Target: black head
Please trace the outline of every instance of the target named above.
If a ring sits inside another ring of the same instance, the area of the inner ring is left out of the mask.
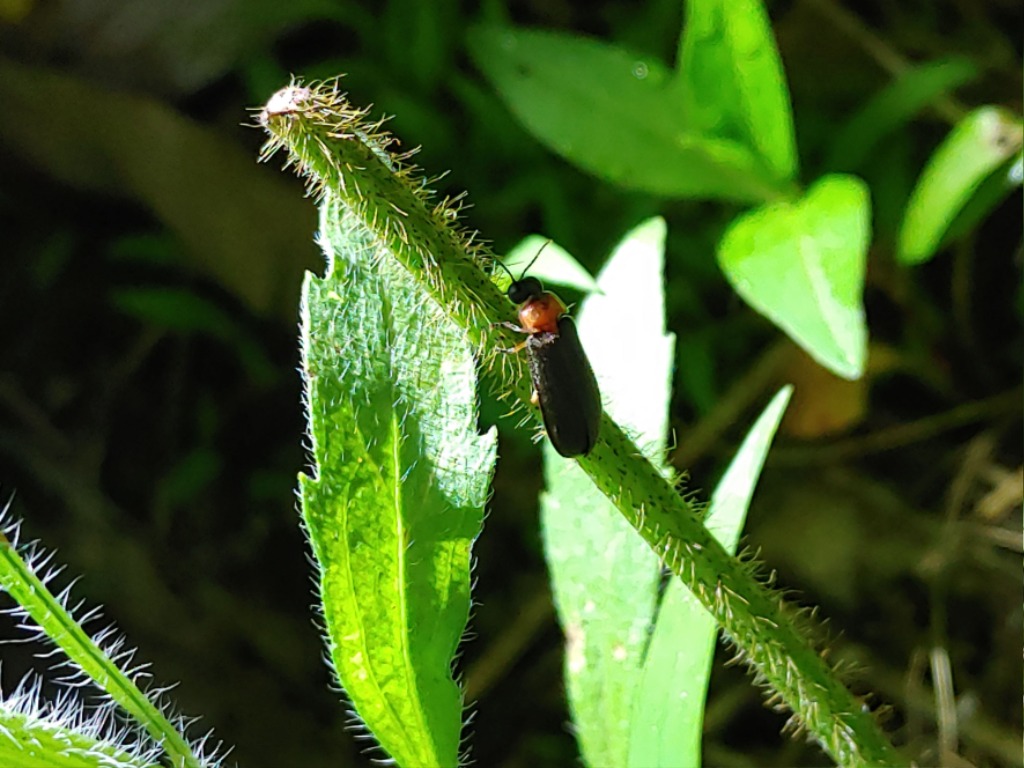
[[[544,294],[544,289],[539,279],[532,277],[525,277],[511,283],[507,291],[508,298],[515,304],[523,304]]]
[[[497,260],[494,261],[508,274],[512,281],[507,290],[507,296],[514,304],[522,304],[543,294],[544,290],[543,286],[537,278],[525,277],[526,272],[533,266],[545,248],[552,241],[548,239],[527,265],[518,280],[504,264]]]

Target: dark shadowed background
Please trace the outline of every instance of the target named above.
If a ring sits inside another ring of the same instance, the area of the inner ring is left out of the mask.
[[[356,105],[374,104],[406,147],[423,146],[417,160],[445,193],[470,192],[467,222],[502,252],[533,231],[555,239],[596,272],[611,246],[632,226],[656,212],[668,218],[668,326],[678,335],[673,459],[698,488],[711,489],[757,410],[783,380],[797,381],[798,393],[749,515],[748,539],[796,596],[829,616],[834,655],[856,665],[849,682],[893,707],[885,725],[921,764],[939,763],[930,653],[949,653],[959,724],[956,748],[967,765],[1021,765],[1021,197],[1019,189],[967,237],[915,271],[894,266],[891,236],[916,174],[951,125],[929,111],[885,144],[869,165],[877,237],[871,253],[866,301],[874,348],[867,381],[843,385],[802,359],[732,293],[715,265],[714,243],[737,208],[717,203],[660,200],[603,184],[545,150],[520,127],[469,60],[465,31],[485,13],[474,3],[229,0],[25,0],[0,4],[0,481],[28,537],[41,539],[80,581],[76,594],[104,607],[163,684],[180,680],[173,698],[234,749],[231,761],[247,767],[364,765],[338,693],[333,691],[312,611],[312,572],[296,509],[296,475],[306,466],[296,331],[302,270],[319,268],[315,208],[279,160],[256,164],[262,137],[250,114],[295,74],[309,79],[349,73],[343,85]],[[470,741],[478,766],[570,766],[576,758],[561,683],[561,635],[553,620],[537,529],[540,454],[525,435],[502,423],[501,458],[487,524],[477,546],[476,607],[461,663],[477,700]],[[792,94],[802,166],[812,174],[828,135],[892,78],[892,56],[916,63],[959,53],[972,59],[983,74],[957,95],[968,106],[995,102],[1020,112],[1022,11],[1017,0],[912,0],[839,3],[794,0],[768,3]],[[717,664],[704,735],[707,765],[821,765],[821,752],[777,735],[786,718],[765,708],[741,669]],[[672,62],[683,12],[677,0],[582,2],[512,2],[505,10],[516,24],[593,35]],[[29,668],[44,669],[23,646],[3,646],[2,685],[9,690]],[[486,401],[484,421],[496,422],[501,409]]]

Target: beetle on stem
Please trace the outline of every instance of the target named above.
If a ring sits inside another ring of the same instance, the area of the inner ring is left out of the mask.
[[[507,291],[508,298],[518,306],[519,325],[504,323],[506,327],[528,335],[526,340],[511,351],[527,350],[535,401],[540,407],[545,428],[555,450],[565,458],[589,454],[597,441],[602,413],[601,397],[595,376],[581,344],[574,321],[567,313],[566,305],[553,293],[545,290],[539,279],[524,276],[539,256],[539,251],[517,280],[504,264],[500,264],[513,280]]]

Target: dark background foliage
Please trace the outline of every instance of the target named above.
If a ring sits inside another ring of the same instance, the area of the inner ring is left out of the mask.
[[[970,234],[926,266],[908,272],[892,263],[892,235],[915,175],[951,125],[930,111],[885,144],[869,164],[876,230],[866,298],[873,343],[871,374],[863,385],[840,386],[799,359],[728,288],[714,263],[714,242],[736,209],[720,204],[663,200],[621,192],[553,157],[522,130],[468,60],[465,30],[486,11],[473,3],[228,0],[28,0],[0,5],[0,216],[5,250],[0,275],[0,479],[29,535],[44,540],[82,581],[77,594],[102,604],[163,682],[181,680],[174,699],[234,749],[232,760],[249,767],[364,764],[326,667],[311,608],[311,571],[295,508],[295,476],[306,465],[296,333],[301,270],[318,268],[315,210],[297,179],[254,161],[263,137],[247,114],[296,74],[312,78],[348,72],[344,85],[356,104],[374,104],[406,147],[423,145],[418,160],[444,193],[471,192],[467,222],[502,251],[535,230],[559,241],[594,270],[626,229],[655,212],[668,218],[668,326],[678,335],[674,459],[699,488],[711,488],[752,416],[781,379],[797,379],[798,395],[751,512],[748,539],[789,588],[832,620],[833,654],[855,664],[850,683],[893,709],[885,724],[924,765],[940,762],[930,652],[949,653],[959,724],[957,750],[978,765],[1020,765],[1021,641],[1021,198],[1018,191]],[[538,454],[526,437],[503,424],[500,461],[488,523],[477,545],[477,604],[461,662],[476,704],[470,743],[479,766],[568,765],[576,758],[561,686],[561,637],[553,619],[537,535]],[[892,77],[894,65],[958,54],[972,58],[983,74],[957,95],[968,106],[994,102],[1021,111],[1021,7],[1015,0],[901,0],[897,2],[797,0],[768,3],[792,93],[805,178],[812,179],[828,135]],[[717,666],[704,738],[708,765],[819,765],[825,757],[799,740],[779,739],[784,718],[765,708],[741,669]],[[593,35],[672,61],[683,13],[677,1],[607,2],[512,3],[506,10],[514,23]],[[6,645],[1,678],[8,689],[37,661]],[[500,413],[485,401],[486,421]]]

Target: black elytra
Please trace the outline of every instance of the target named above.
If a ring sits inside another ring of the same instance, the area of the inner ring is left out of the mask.
[[[510,300],[519,305],[520,331],[529,334],[525,343],[534,391],[540,407],[545,428],[555,450],[561,455],[568,458],[589,454],[598,438],[602,413],[601,396],[595,376],[581,344],[574,321],[567,313],[566,307],[556,295],[545,290],[539,279],[528,277],[513,281],[506,292]]]
[[[595,376],[580,342],[575,323],[570,316],[564,315],[558,319],[558,333],[542,332],[530,335],[525,343],[533,386],[537,396],[546,430],[554,448],[561,455],[568,458],[588,454],[593,448],[598,438],[602,412],[601,397]]]

